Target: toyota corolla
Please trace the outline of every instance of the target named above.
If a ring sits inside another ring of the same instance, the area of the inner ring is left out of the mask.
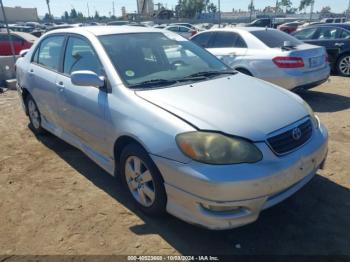
[[[250,223],[257,219],[261,211],[278,203],[290,196],[309,182],[324,162],[327,151],[327,131],[309,106],[298,96],[277,86],[234,71],[206,50],[174,33],[162,30],[137,27],[99,27],[98,26],[55,30],[46,34],[25,54],[17,62],[18,90],[33,131],[38,134],[50,132],[81,150],[111,175],[120,176],[131,199],[140,209],[149,214],[158,215],[167,212],[190,223],[213,229],[227,229]]]

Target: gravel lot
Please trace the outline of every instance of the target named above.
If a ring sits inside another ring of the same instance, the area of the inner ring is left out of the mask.
[[[0,95],[0,254],[123,254],[127,255],[146,254],[297,254],[350,254],[350,83],[350,78],[332,77],[330,82],[310,91],[299,94],[313,107],[328,128],[330,135],[329,155],[325,170],[320,171],[316,177],[304,188],[291,198],[269,210],[264,211],[257,222],[234,230],[214,232],[192,226],[170,216],[156,219],[147,217],[135,210],[115,178],[110,176],[79,151],[53,136],[35,137],[28,127],[28,122],[21,108],[16,91],[9,91]]]

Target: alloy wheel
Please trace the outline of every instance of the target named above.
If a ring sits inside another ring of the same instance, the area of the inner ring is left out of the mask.
[[[350,56],[347,56],[343,57],[339,63],[339,71],[343,74],[349,76],[350,76]]]
[[[40,127],[40,115],[35,103],[34,102],[31,98],[28,102],[28,110],[29,116],[33,125],[35,129],[39,129]]]
[[[135,156],[131,156],[126,159],[125,165],[125,175],[127,184],[130,191],[135,200],[143,206],[148,207],[152,206],[155,200],[155,186],[152,175],[151,175],[150,171],[143,161],[139,158]]]

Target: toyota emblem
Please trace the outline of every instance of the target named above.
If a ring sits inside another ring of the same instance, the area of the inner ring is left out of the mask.
[[[297,127],[293,129],[292,132],[292,138],[296,141],[300,139],[302,135],[301,129],[298,127]]]

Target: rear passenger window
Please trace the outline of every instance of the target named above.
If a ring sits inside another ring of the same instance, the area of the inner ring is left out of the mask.
[[[338,29],[337,28],[333,28],[321,27],[320,29],[319,27],[316,38],[320,40],[325,40],[336,39],[337,33],[338,33]]]
[[[217,32],[215,38],[211,47],[214,48],[223,48],[234,47],[234,46],[236,42],[237,36],[235,33],[227,32]]]
[[[92,47],[87,41],[80,38],[74,37],[70,37],[67,44],[64,62],[64,73],[67,75],[71,75],[72,72],[82,70],[89,70],[94,72],[99,75],[102,75],[102,67]]]
[[[213,33],[202,33],[198,35],[193,38],[192,37],[192,41],[196,43],[198,45],[204,48],[208,47],[209,43],[210,40],[213,35]]]
[[[239,36],[238,35],[235,45],[236,48],[247,48],[247,46],[244,40]]]
[[[59,67],[60,56],[62,48],[64,41],[64,36],[52,36],[43,40],[40,45],[39,52],[37,58],[37,63],[51,69],[58,71]]]
[[[348,39],[346,40],[350,39],[350,32],[345,30],[342,30],[340,35],[340,39]]]

